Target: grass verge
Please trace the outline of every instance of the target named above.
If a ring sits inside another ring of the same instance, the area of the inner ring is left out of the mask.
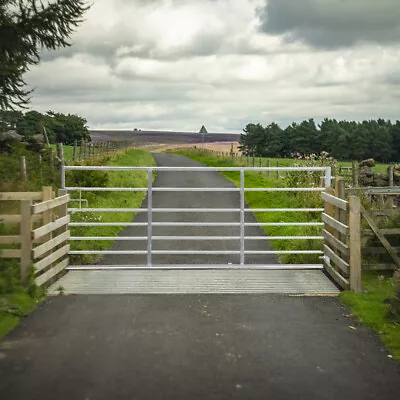
[[[388,311],[388,306],[384,300],[395,296],[395,282],[390,273],[386,273],[374,271],[363,271],[363,284],[365,288],[365,293],[341,292],[340,298],[344,305],[350,308],[353,315],[358,318],[360,322],[368,326],[377,331],[386,347],[387,347],[393,357],[400,361],[400,321],[391,318]]]
[[[82,171],[70,171],[66,176],[67,186],[92,186],[121,187],[147,187],[147,171],[114,171],[104,172]],[[82,198],[87,199],[89,208],[139,208],[146,195],[146,192],[82,192]],[[140,150],[131,149],[127,151],[118,153],[104,164],[112,166],[154,166],[155,162],[150,153]],[[72,216],[72,222],[131,222],[134,214],[130,212],[113,212],[101,213],[75,212]],[[121,226],[96,226],[92,227],[71,227],[71,236],[116,236],[125,227]],[[112,245],[113,241],[71,241],[71,250],[107,250]],[[97,261],[100,257],[91,255],[75,255],[71,257],[71,264],[85,264]],[[74,198],[78,198],[78,194],[74,191]],[[79,203],[72,203],[77,207]],[[89,163],[93,165],[94,159]]]
[[[25,291],[21,289],[18,291],[10,294],[0,295],[0,338],[4,337],[7,333],[16,327],[20,320],[23,317],[34,309],[40,300],[41,299],[36,298]]]
[[[322,203],[319,192],[312,192],[317,195],[312,194],[281,192],[245,192],[245,201],[250,208],[282,208],[321,207]],[[266,212],[264,213],[254,213],[258,222],[320,222],[320,217],[319,213],[298,212]],[[262,227],[268,236],[316,236],[321,235],[321,227],[309,227],[287,226],[283,227],[275,226],[273,227]],[[194,150],[178,150],[173,153],[186,156],[209,166],[219,166],[223,167],[238,166],[237,163],[229,158],[217,158],[214,156]],[[270,240],[272,247],[276,250],[322,250],[321,240],[306,240]],[[253,187],[285,187],[285,183],[283,179],[276,179],[273,177],[268,177],[265,173],[251,172],[245,172],[245,186],[250,188]],[[285,263],[320,263],[318,255],[288,254],[280,255],[280,262]],[[232,181],[235,185],[240,186],[240,177],[238,172],[221,172],[225,177]],[[313,202],[312,206],[309,201]]]

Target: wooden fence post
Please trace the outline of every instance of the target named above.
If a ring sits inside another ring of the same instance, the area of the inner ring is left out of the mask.
[[[26,163],[26,159],[25,156],[21,156],[20,159],[20,177],[21,181],[26,181],[27,179]]]
[[[276,171],[276,179],[279,179],[279,171]],[[276,167],[279,167],[279,161],[276,162]]]
[[[270,160],[267,160],[267,166],[269,169],[270,165]],[[267,174],[268,178],[270,176],[270,172],[268,169]]]
[[[50,162],[51,172],[54,173],[54,152],[52,148],[50,148],[49,159],[50,157]]]
[[[349,243],[350,285],[350,289],[356,292],[362,292],[361,271],[361,204],[360,199],[356,196],[350,196],[349,201]]]
[[[83,159],[85,160],[87,155],[86,152],[87,151],[86,144],[86,140],[84,140],[83,143]]]
[[[42,162],[42,155],[39,154],[38,158],[39,166],[39,170],[40,182],[41,184],[43,183],[43,179]]]
[[[54,199],[53,198],[53,193],[52,188],[51,186],[47,186],[42,188],[42,201],[46,201]],[[52,222],[52,210],[49,210],[42,213],[42,219],[43,225],[45,225]],[[52,239],[52,233],[49,233],[41,238],[41,241],[45,242],[51,239]]]
[[[389,166],[388,170],[389,186],[389,187],[393,187],[394,185],[394,168],[393,166]],[[389,195],[388,196],[387,206],[393,210],[394,202],[393,196]]]
[[[62,165],[63,163],[64,165],[64,156],[63,147],[63,143],[57,143],[57,155]]]
[[[74,140],[73,156],[73,161],[76,161],[77,151],[77,140]]]
[[[359,183],[358,174],[358,165],[357,161],[353,161],[352,164],[352,183],[354,187],[358,187]]]
[[[24,284],[26,282],[29,272],[29,268],[32,263],[32,200],[22,200],[20,203],[20,210],[21,220],[20,224],[21,244],[21,256],[20,260],[21,274],[21,280]]]

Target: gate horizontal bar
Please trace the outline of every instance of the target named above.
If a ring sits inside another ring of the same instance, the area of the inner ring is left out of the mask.
[[[152,236],[152,240],[186,240],[190,241],[213,240],[240,240],[240,236],[171,236]],[[69,240],[75,241],[79,240],[96,241],[144,241],[149,238],[146,236],[130,236],[126,237],[122,236],[111,237],[105,236],[82,236],[78,237],[70,237]],[[250,236],[246,237],[245,235],[245,240],[323,240],[325,236]]]
[[[259,212],[323,212],[325,208],[261,208],[257,209],[247,209],[244,211]]]
[[[247,192],[294,192],[309,191],[313,192],[315,191],[319,191],[323,192],[327,189],[321,187],[315,188],[308,187],[308,188],[303,187],[301,188],[288,188],[285,187],[281,188],[245,188],[244,191]]]
[[[238,192],[241,190],[238,188],[221,188],[217,187],[207,188],[196,188],[178,187],[174,188],[166,187],[154,187],[151,189],[155,192]],[[147,193],[148,188],[138,187],[66,187],[65,190],[72,191],[122,191],[135,192],[139,191],[141,192],[146,191]]]
[[[185,270],[189,269],[196,270],[231,269],[249,270],[253,269],[268,270],[280,270],[284,269],[289,270],[300,270],[323,269],[323,264],[249,264],[246,265],[234,264],[182,264],[164,265],[153,265],[150,267],[143,265],[117,265],[119,266],[111,265],[72,265],[67,267],[66,270],[113,270],[111,271],[120,270]]]
[[[63,170],[83,170],[106,171],[148,171],[149,169],[157,171],[194,172],[226,171],[239,171],[243,170],[248,171],[325,171],[330,167],[159,167],[155,166],[147,167],[137,167],[123,166],[125,167],[117,166],[65,166]]]
[[[259,222],[261,223],[245,223],[245,226],[317,226],[321,227],[325,225],[321,222],[271,222],[265,223]]]
[[[152,208],[152,212],[218,212],[241,212],[240,208]],[[148,208],[68,208],[68,211],[73,212],[136,212],[148,212]],[[243,210],[246,212],[279,212],[277,211],[286,212],[321,212],[325,210],[322,208],[284,208],[280,209],[274,208],[270,208],[250,209],[248,208]]]
[[[153,250],[151,254],[158,255],[203,255],[201,254],[210,255],[225,255],[240,254],[240,251],[230,250],[161,250]],[[106,255],[136,255],[147,254],[147,251],[137,250],[80,250],[78,251],[69,251],[69,255],[91,254]],[[261,254],[308,254],[323,254],[323,251],[315,250],[297,250],[283,251],[279,250],[275,251],[255,251],[249,250],[244,252],[247,254],[254,254],[252,255]]]
[[[152,225],[155,226],[177,226],[204,227],[210,227],[233,226],[240,226],[240,222],[231,222],[211,223],[203,222],[199,223],[189,222],[153,222]],[[134,226],[138,226],[145,227],[148,225],[147,222],[93,222],[70,222],[68,226]],[[244,226],[323,226],[325,223],[314,222],[304,223],[290,222],[286,223],[274,222],[268,223],[245,223]]]
[[[209,188],[183,187],[178,187],[174,188],[170,187],[154,187],[151,189],[155,192],[239,192],[241,188],[229,188],[213,187]],[[139,187],[66,187],[65,189],[69,191],[135,191],[139,191],[141,192],[149,190],[147,188]],[[326,190],[325,188],[245,188],[244,191],[247,192],[291,192],[312,191],[310,192],[318,191],[322,192]]]
[[[191,222],[152,222],[152,226],[166,226],[164,227],[173,226],[179,226],[202,227],[208,227],[215,226],[213,227],[226,226],[240,226],[240,222],[231,222],[211,223],[203,222],[199,223]],[[147,227],[149,223],[145,222],[107,222],[93,223],[91,222],[87,223],[77,222],[69,223],[69,226],[138,226]]]
[[[181,213],[188,212],[240,212],[240,208],[152,208],[152,213],[163,212],[183,212]],[[148,212],[148,208],[68,208],[68,211],[75,212]],[[247,211],[251,211],[250,209]]]

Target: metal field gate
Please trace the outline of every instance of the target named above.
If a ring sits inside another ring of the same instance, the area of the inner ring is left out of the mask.
[[[128,241],[141,244],[141,249],[111,250],[70,250],[71,255],[95,254],[112,256],[122,255],[133,258],[137,255],[145,256],[146,262],[141,264],[105,265],[87,265],[71,266],[67,269],[168,269],[172,268],[193,269],[323,269],[323,263],[310,264],[247,263],[248,255],[313,254],[323,258],[323,236],[248,236],[245,229],[252,226],[307,227],[323,227],[322,220],[311,222],[296,221],[294,217],[288,222],[245,222],[245,213],[265,213],[277,211],[294,216],[299,213],[322,213],[324,208],[269,208],[251,209],[246,206],[245,197],[246,192],[323,192],[331,186],[331,167],[325,167],[129,167],[105,166],[63,166],[62,171],[62,191],[72,193],[79,193],[79,200],[75,194],[73,201],[79,202],[79,206],[68,209],[70,213],[101,213],[114,212],[146,213],[148,219],[144,222],[116,222],[89,221],[71,222],[70,227],[80,227],[82,232],[87,227],[94,226],[101,227],[110,226],[131,227],[140,226],[146,229],[146,234],[141,236],[71,236],[70,241],[84,240],[93,242],[101,240]],[[239,193],[237,208],[191,208],[189,204],[186,208],[170,208],[153,207],[153,197],[159,192],[174,192],[178,196],[185,192],[196,192],[200,193],[211,192],[215,194],[223,192],[235,192]],[[240,174],[240,187],[159,187],[153,184],[154,174],[161,173],[175,174],[181,172],[235,172]],[[68,171],[118,171],[127,173],[141,171],[147,173],[147,187],[108,187],[68,186]],[[311,172],[321,173],[321,187],[246,187],[245,173],[250,171],[262,173]],[[85,192],[147,192],[146,206],[142,208],[100,208],[88,207],[87,200],[84,208],[82,205]],[[239,263],[175,264],[153,263],[154,255],[198,255],[201,254],[225,256],[234,254]],[[277,250],[249,250],[246,245],[250,240],[309,240],[321,240],[321,249]],[[223,241],[236,241],[238,247],[233,250],[213,250],[173,249],[155,250],[153,245],[157,242],[178,240],[192,241],[212,241],[216,243]],[[233,222],[208,222],[154,221],[154,216],[158,213],[206,213],[214,215],[234,212],[238,219]],[[186,227],[229,227],[235,231],[236,235],[205,236],[153,235],[154,227]]]

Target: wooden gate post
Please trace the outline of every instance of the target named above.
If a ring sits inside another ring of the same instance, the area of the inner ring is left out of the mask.
[[[350,196],[349,201],[349,249],[350,279],[350,289],[356,292],[362,292],[361,271],[361,204],[360,199],[356,196]]]
[[[20,266],[21,268],[21,279],[22,283],[25,283],[28,277],[29,272],[29,268],[32,263],[32,200],[22,200],[20,203],[20,212],[21,220],[20,224],[21,244]]]

